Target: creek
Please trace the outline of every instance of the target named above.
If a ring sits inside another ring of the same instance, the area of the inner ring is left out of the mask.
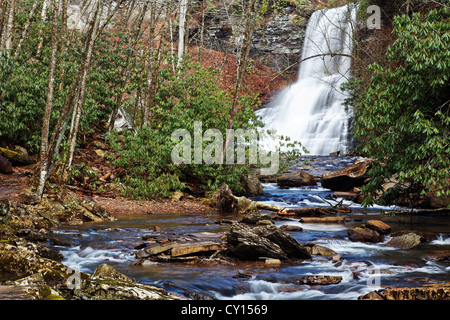
[[[353,300],[366,293],[385,287],[414,287],[429,283],[449,281],[450,265],[447,261],[438,262],[425,257],[430,253],[439,250],[450,250],[450,219],[446,216],[390,216],[388,211],[398,208],[388,207],[374,207],[362,214],[345,214],[351,219],[344,224],[301,223],[298,217],[275,221],[276,227],[287,224],[301,226],[304,230],[288,232],[301,243],[314,242],[336,251],[340,256],[339,262],[319,255],[299,263],[283,263],[278,266],[267,266],[262,263],[240,262],[234,265],[200,264],[191,264],[171,262],[150,262],[139,265],[134,264],[136,247],[144,242],[143,236],[163,237],[178,239],[213,238],[226,233],[231,225],[215,223],[220,219],[240,220],[242,216],[216,213],[198,214],[137,214],[125,213],[117,216],[116,222],[86,223],[80,226],[72,226],[53,231],[55,236],[73,244],[66,246],[52,246],[64,255],[63,263],[76,270],[92,273],[98,265],[106,263],[139,282],[158,286],[194,299],[270,299],[333,300],[338,299]],[[353,242],[348,239],[347,229],[356,226],[366,219],[378,219],[380,208],[387,212],[385,222],[392,226],[392,233],[401,230],[417,230],[431,234],[429,240],[415,249],[404,250],[384,245],[392,238],[388,235],[382,243],[371,243]],[[253,198],[260,202],[271,203],[283,207],[329,206],[323,199],[335,204],[341,199],[333,199],[331,191],[320,186],[280,189],[273,183],[264,183],[265,195]],[[342,276],[342,280],[339,284],[321,285],[305,285],[295,284],[295,278],[312,275]],[[341,163],[330,157],[316,157],[316,168],[323,170],[335,170],[352,159],[341,157]],[[344,201],[345,205],[357,210],[363,209],[359,204]],[[237,274],[245,274],[249,277],[236,277]]]

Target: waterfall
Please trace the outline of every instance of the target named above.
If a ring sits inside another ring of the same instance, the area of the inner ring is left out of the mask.
[[[346,109],[343,103],[346,96],[340,89],[341,85],[346,82],[350,75],[352,47],[353,22],[356,18],[356,9],[351,6],[345,6],[337,8],[320,10],[313,13],[308,22],[297,81],[280,92],[275,98],[271,105],[258,112],[265,124],[267,129],[275,129],[278,134],[289,137],[293,140],[298,140],[312,155],[326,155],[332,152],[339,151],[345,153],[351,150],[351,139],[349,135],[349,129],[353,111]]]

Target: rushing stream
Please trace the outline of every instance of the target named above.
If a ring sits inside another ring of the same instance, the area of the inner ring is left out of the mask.
[[[385,286],[399,287],[404,286],[413,286],[449,280],[450,266],[447,262],[437,262],[425,258],[429,252],[450,249],[450,219],[446,217],[394,217],[387,221],[393,232],[400,230],[418,230],[431,233],[430,241],[420,244],[418,249],[403,250],[383,245],[389,240],[389,235],[383,243],[369,244],[348,241],[347,229],[368,218],[363,215],[344,224],[300,223],[297,218],[276,222],[277,226],[288,224],[301,226],[304,230],[289,232],[301,243],[314,242],[335,250],[340,256],[340,261],[335,261],[319,256],[299,264],[284,264],[275,267],[242,262],[236,265],[200,265],[170,262],[161,263],[151,262],[141,265],[134,265],[136,246],[145,242],[142,236],[163,234],[167,237],[181,238],[209,237],[220,236],[228,230],[229,225],[215,223],[219,219],[232,219],[239,220],[243,217],[221,214],[154,214],[136,215],[124,213],[114,222],[90,223],[55,231],[56,236],[73,244],[66,246],[53,246],[64,255],[63,263],[74,269],[90,273],[100,264],[107,263],[128,276],[144,283],[158,286],[198,299],[207,297],[221,299],[354,299],[359,296]],[[319,186],[287,189],[278,189],[275,184],[264,184],[266,195],[255,197],[257,201],[272,203],[282,206],[298,207],[328,205],[323,199],[333,203],[330,191]],[[342,281],[338,284],[309,286],[292,283],[296,278],[310,275],[342,276]],[[235,277],[238,273],[251,275],[250,278]],[[344,201],[356,209],[359,205]],[[374,213],[379,209],[393,209],[380,207],[372,209]],[[325,157],[322,165],[328,163]]]

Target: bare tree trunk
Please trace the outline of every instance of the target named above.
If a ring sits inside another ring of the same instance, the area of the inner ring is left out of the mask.
[[[38,189],[37,193],[41,197],[43,193],[47,175],[48,165],[48,141],[49,131],[51,112],[53,104],[54,90],[55,75],[57,55],[58,45],[59,40],[58,37],[58,0],[54,0],[53,7],[52,38],[51,36],[51,56],[49,70],[48,92],[47,96],[46,105],[42,128],[41,138],[40,161],[40,171]]]
[[[147,65],[147,73],[145,97],[146,103],[144,107],[143,120],[143,124],[151,120],[151,110],[154,104],[154,98],[156,87],[155,81],[161,62],[161,50],[164,44],[164,40],[163,37],[167,31],[168,27],[169,27],[172,13],[173,0],[170,0],[167,5],[165,21],[157,33],[156,25],[161,9],[158,13],[152,11],[152,17],[150,23],[150,37],[148,47],[148,51],[149,59]],[[154,42],[157,38],[159,33],[159,42],[158,47],[155,51],[155,46]],[[156,10],[156,6],[155,4],[151,10]]]
[[[241,54],[239,60],[234,94],[233,99],[233,103],[229,118],[228,129],[233,129],[235,118],[237,111],[244,76],[247,65],[248,56],[250,49],[252,37],[258,15],[260,0],[251,0],[248,6],[246,11],[248,16],[246,22],[243,44]],[[228,130],[226,133],[226,137],[224,146],[223,151],[223,155],[224,155],[230,143],[230,131]]]
[[[50,2],[50,0],[44,0],[41,12],[41,20],[44,21],[47,19],[47,8]],[[38,57],[41,53],[43,43],[42,28],[39,31],[39,41],[36,54]]]
[[[187,10],[188,4],[188,0],[181,0],[179,6],[178,17],[179,15],[179,29],[178,50],[178,58],[177,67],[179,67],[183,56],[184,55],[185,43],[186,21]]]
[[[6,0],[3,5],[4,9],[3,14],[3,24],[0,42],[0,52],[5,51],[9,57],[12,45],[13,30],[14,18],[14,14],[16,2],[15,0]]]
[[[61,196],[69,177],[69,172],[72,162],[76,143],[76,139],[78,132],[79,124],[81,116],[87,80],[93,48],[96,39],[100,21],[100,13],[103,7],[103,0],[98,0],[96,6],[95,12],[91,24],[86,44],[86,48],[81,67],[81,76],[79,88],[79,94],[73,111],[72,122],[68,140],[69,142],[69,151],[62,171],[60,185],[61,186],[60,195]]]
[[[20,39],[14,54],[14,56],[13,60],[16,61],[18,58],[20,54],[22,47],[23,43],[25,39],[33,17],[36,9],[39,3],[39,0],[34,0],[33,6],[32,7],[29,13],[26,24],[25,25]]]
[[[131,65],[129,61],[131,57],[135,55],[137,45],[140,38],[142,34],[141,32],[146,12],[147,12],[148,8],[149,1],[146,1],[142,7],[142,8],[136,22],[136,26],[130,30],[135,30],[131,49],[128,54],[126,60],[126,65],[125,74],[122,87],[125,87],[130,75],[131,69]],[[120,93],[116,100],[116,105],[111,115],[108,129],[111,133],[114,128],[115,122],[117,115],[122,103],[123,93]]]

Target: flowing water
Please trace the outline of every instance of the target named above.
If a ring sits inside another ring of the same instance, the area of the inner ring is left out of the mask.
[[[335,250],[340,256],[340,261],[335,261],[319,256],[297,264],[287,263],[274,267],[248,262],[240,262],[235,265],[201,265],[167,262],[152,262],[134,266],[136,246],[143,243],[142,235],[161,236],[175,239],[219,236],[227,232],[229,225],[214,223],[219,219],[231,219],[240,220],[242,216],[226,214],[146,214],[136,215],[125,213],[112,222],[89,223],[76,227],[69,227],[55,231],[56,237],[73,242],[71,246],[52,246],[64,255],[63,263],[76,270],[92,273],[99,264],[107,263],[128,276],[144,283],[158,286],[194,299],[210,298],[221,299],[343,299],[348,300],[385,286],[413,286],[449,280],[450,266],[449,262],[437,262],[425,258],[429,252],[440,250],[450,250],[450,219],[446,217],[392,217],[386,221],[393,228],[392,232],[399,230],[418,230],[432,233],[429,241],[420,245],[418,249],[403,250],[383,245],[390,239],[388,235],[383,243],[371,244],[348,241],[347,229],[374,217],[362,215],[349,216],[352,220],[344,224],[301,223],[298,218],[275,222],[278,227],[285,224],[302,226],[303,231],[289,233],[302,243],[314,242]],[[264,185],[266,194],[254,198],[259,201],[289,207],[328,206],[327,202],[336,203],[341,199],[333,199],[331,191],[320,186],[282,189],[271,183]],[[340,284],[326,285],[300,285],[294,283],[296,278],[310,275],[343,276]],[[320,163],[324,166],[331,164],[329,157],[324,157]],[[374,214],[380,209],[389,210],[395,208],[377,207],[368,212]],[[252,278],[235,278],[238,273],[250,274]],[[343,202],[355,209],[361,209],[357,203]]]
[[[308,23],[297,80],[296,82],[279,93],[272,104],[258,112],[269,129],[275,129],[278,134],[300,141],[312,155],[324,155],[338,151],[345,153],[351,149],[351,140],[349,129],[353,111],[346,109],[343,103],[347,96],[341,90],[341,85],[347,81],[350,76],[353,30],[357,10],[350,5],[338,8],[320,10],[313,13]]]

